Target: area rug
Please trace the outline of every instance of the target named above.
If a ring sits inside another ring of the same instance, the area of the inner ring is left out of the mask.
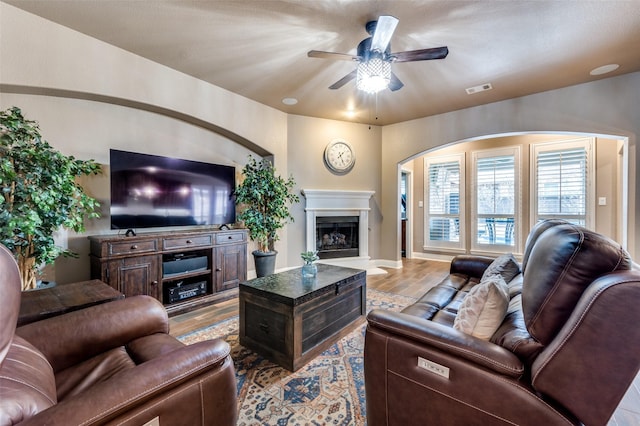
[[[178,338],[187,344],[218,337],[224,338],[231,345],[231,355],[235,364],[238,398],[238,426],[271,425],[281,426],[306,425],[366,425],[363,355],[365,324],[350,333],[300,369],[294,374],[240,345],[238,334],[238,320],[237,316]],[[411,298],[367,289],[367,311],[376,308],[398,311],[415,300]]]

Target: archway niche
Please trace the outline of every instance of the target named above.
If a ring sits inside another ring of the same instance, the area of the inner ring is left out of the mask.
[[[411,211],[405,223],[400,219],[398,225],[398,247],[403,246],[400,242],[403,238],[406,242],[405,257],[410,258],[420,258],[440,260],[447,260],[456,254],[442,250],[425,249],[425,210],[427,206],[424,170],[425,158],[465,153],[465,184],[467,188],[465,196],[465,204],[466,222],[470,220],[472,162],[471,157],[473,152],[516,146],[520,147],[521,190],[519,194],[522,207],[521,215],[523,224],[517,250],[521,251],[530,227],[530,203],[531,147],[536,144],[551,144],[580,139],[593,139],[595,179],[592,183],[594,196],[592,201],[595,214],[593,229],[619,242],[626,248],[628,237],[628,208],[629,186],[628,177],[629,171],[628,138],[624,136],[569,132],[540,132],[499,134],[483,136],[453,142],[420,152],[399,163],[397,178],[399,195],[400,191],[402,175],[409,173],[411,178],[406,189],[408,207]],[[470,242],[469,226],[464,226],[466,230],[464,253],[473,252]]]

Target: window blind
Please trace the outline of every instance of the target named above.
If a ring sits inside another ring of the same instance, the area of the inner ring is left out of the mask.
[[[444,161],[431,163],[428,168],[429,198],[428,216],[429,238],[430,241],[460,242],[460,201],[461,167],[460,161]]]
[[[585,148],[577,148],[568,150],[539,152],[536,159],[537,203],[537,212],[540,217],[585,216],[587,199],[587,152]]]
[[[451,162],[437,163],[430,164],[429,169],[429,212],[432,214],[457,214],[459,211],[460,171],[460,164],[456,161]]]
[[[478,158],[476,165],[476,189],[477,211],[478,215],[513,215],[515,211],[515,157],[512,155],[494,157]]]

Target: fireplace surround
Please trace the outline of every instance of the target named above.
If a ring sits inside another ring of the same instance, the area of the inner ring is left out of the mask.
[[[306,200],[306,251],[319,251],[321,258],[320,262],[331,263],[341,266],[354,267],[362,269],[369,269],[368,237],[369,221],[369,202],[375,191],[302,189],[302,193]],[[355,236],[350,236],[350,241],[346,242],[347,236],[346,230],[354,230]],[[322,239],[326,234],[325,243],[336,243],[324,250]],[[331,231],[322,225],[327,223],[331,223]],[[333,249],[342,248],[342,252]],[[337,235],[331,235],[334,230]],[[353,229],[355,223],[357,228]],[[322,231],[318,232],[319,227]]]

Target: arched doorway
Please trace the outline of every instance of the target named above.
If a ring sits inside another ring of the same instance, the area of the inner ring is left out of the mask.
[[[469,164],[465,163],[465,168],[470,171],[471,158],[475,153],[507,146],[518,146],[520,150],[522,167],[527,176],[523,176],[521,184],[527,190],[518,192],[524,210],[521,219],[524,223],[520,231],[519,250],[523,246],[532,219],[530,198],[532,147],[542,144],[560,144],[564,141],[585,138],[594,140],[594,174],[589,175],[593,189],[592,207],[595,215],[594,229],[618,241],[626,248],[628,231],[628,139],[622,136],[593,134],[548,132],[532,132],[526,133],[491,135],[459,141],[414,155],[398,165],[398,177],[399,183],[407,170],[411,171],[413,179],[413,187],[408,198],[414,198],[408,209],[413,214],[413,220],[406,222],[406,235],[413,237],[413,244],[405,250],[406,257],[429,258],[446,260],[459,253],[483,252],[467,242],[477,234],[471,234],[471,229],[478,232],[471,222],[474,217],[470,208],[472,187],[470,177],[465,178],[467,190],[464,222],[460,228],[465,244],[457,249],[434,249],[424,242],[429,236],[425,222],[425,210],[429,208],[425,190],[425,174],[424,163],[426,158],[454,153],[461,154]],[[402,221],[398,227],[401,237]]]

